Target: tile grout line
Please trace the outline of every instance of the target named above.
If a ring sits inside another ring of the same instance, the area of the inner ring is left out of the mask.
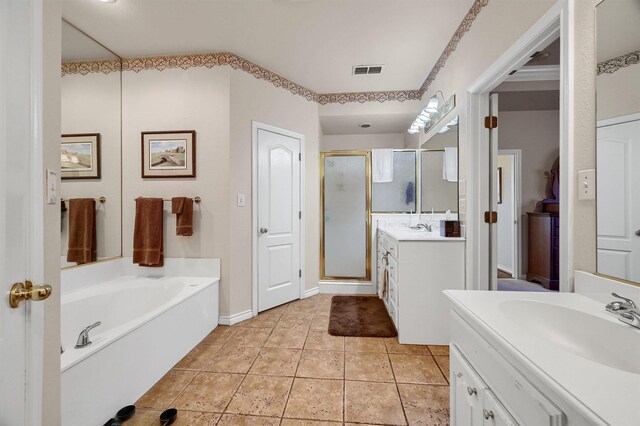
[[[398,394],[398,396],[405,421],[405,424],[408,425],[409,423],[408,419],[401,394],[400,393],[398,384],[394,368],[390,356],[391,355],[388,351],[388,346],[387,348],[386,343],[385,341],[385,346],[387,349],[387,356],[391,369],[393,376],[395,387]]]

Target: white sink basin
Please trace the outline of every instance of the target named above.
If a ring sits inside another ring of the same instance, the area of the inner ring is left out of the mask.
[[[546,340],[555,347],[600,364],[616,369],[640,375],[640,331],[622,323],[612,322],[597,316],[550,303],[528,300],[506,300],[499,303],[499,308],[504,315],[514,322],[523,327],[524,331]]]

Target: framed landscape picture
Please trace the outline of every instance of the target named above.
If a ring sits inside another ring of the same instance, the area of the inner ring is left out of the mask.
[[[63,134],[61,137],[61,179],[100,179],[100,134],[96,133],[88,134]]]
[[[142,146],[142,178],[171,178],[196,177],[196,154],[195,150],[196,134],[195,130],[181,130],[176,131],[142,132],[141,140]]]

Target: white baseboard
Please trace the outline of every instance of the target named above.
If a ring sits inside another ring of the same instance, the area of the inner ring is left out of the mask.
[[[242,312],[228,316],[219,316],[219,325],[233,325],[253,317],[253,313],[252,310],[247,310]]]
[[[364,283],[342,282],[330,281],[332,282],[324,282],[320,281],[319,284],[319,293],[342,294],[376,294],[376,290],[372,283]]]
[[[303,297],[304,298],[312,297],[320,292],[319,287],[316,287],[309,289],[304,292]]]
[[[498,263],[497,268],[498,270],[504,272],[504,273],[508,273],[512,275],[513,277],[513,270],[512,268],[508,268],[499,264]]]

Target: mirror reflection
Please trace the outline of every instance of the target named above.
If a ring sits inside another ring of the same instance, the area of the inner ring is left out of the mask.
[[[598,62],[597,95],[597,267],[598,273],[620,279],[640,283],[640,188],[638,184],[640,179],[640,94],[640,4],[637,0],[606,0],[597,7],[597,58]]]
[[[121,228],[121,58],[68,22],[62,21],[61,131],[60,150],[60,167],[61,183],[58,196],[61,200],[61,267],[80,265],[104,259],[120,256],[122,251]]]
[[[449,210],[453,213],[458,213],[458,118],[457,116],[422,144],[421,157],[421,212],[426,213],[442,213]]]

